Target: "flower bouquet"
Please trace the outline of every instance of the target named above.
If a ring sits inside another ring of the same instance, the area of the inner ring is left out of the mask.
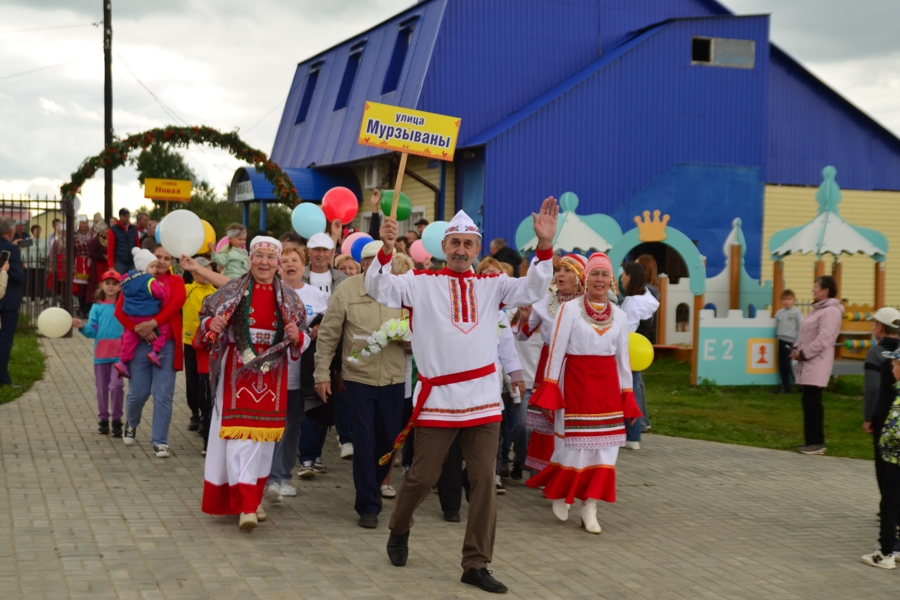
[[[352,351],[347,360],[351,363],[358,363],[361,357],[368,357],[378,353],[390,343],[396,341],[402,341],[407,342],[411,340],[411,332],[408,319],[389,319],[382,324],[380,328],[371,334],[366,340],[368,345],[360,351]]]

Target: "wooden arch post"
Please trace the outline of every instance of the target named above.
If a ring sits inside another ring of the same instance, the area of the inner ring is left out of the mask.
[[[703,308],[705,295],[701,294],[694,297],[693,309],[692,352],[691,384],[696,386],[698,382],[699,338],[699,327],[700,323],[699,314]]]
[[[784,264],[783,260],[775,260],[773,263],[773,273],[772,312],[773,317],[780,304],[781,298],[785,288],[784,273]]]
[[[875,262],[875,299],[874,306],[876,310],[885,306],[885,284],[886,266],[885,262]]]

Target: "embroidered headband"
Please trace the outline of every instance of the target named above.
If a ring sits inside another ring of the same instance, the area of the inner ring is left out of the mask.
[[[245,230],[241,228],[235,228],[226,230],[226,237],[230,239],[236,238],[243,233],[245,233]]]
[[[564,266],[574,272],[582,285],[584,285],[586,260],[582,256],[575,254],[570,254],[561,258],[559,262],[559,266]]]
[[[280,260],[282,249],[282,245],[280,241],[274,238],[267,236],[256,236],[251,242],[249,249],[250,254],[254,253],[257,250],[263,249],[268,250],[274,250]]]
[[[596,269],[603,269],[612,274],[613,270],[611,262],[609,258],[605,253],[598,252],[591,255],[587,263],[587,267],[586,271],[588,275]]]
[[[460,210],[453,218],[450,222],[448,227],[445,231],[444,238],[453,234],[473,234],[481,237],[481,232],[474,222],[464,211]]]

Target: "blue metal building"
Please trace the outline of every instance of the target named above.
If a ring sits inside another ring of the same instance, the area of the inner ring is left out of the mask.
[[[817,186],[823,165],[836,165],[844,190],[900,190],[900,141],[769,42],[769,16],[736,16],[714,0],[422,0],[418,4],[298,65],[272,152],[273,159],[286,168],[357,168],[386,157],[381,150],[356,144],[364,102],[369,100],[461,117],[462,124],[455,162],[441,177],[441,194],[452,188],[444,213],[463,208],[481,222],[487,237],[514,239],[515,226],[546,196],[574,190],[580,198],[579,214],[606,212],[629,230],[633,216],[646,209],[660,209],[672,215],[672,224],[696,241],[712,274],[723,268],[720,247],[736,217],[741,218],[747,243],[746,266],[751,275],[759,276],[766,185]]]

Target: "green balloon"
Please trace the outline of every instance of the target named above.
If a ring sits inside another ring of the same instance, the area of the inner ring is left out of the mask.
[[[400,195],[397,208],[397,213],[396,217],[398,221],[402,221],[408,219],[412,213],[412,206],[410,198],[404,193],[400,191]],[[386,215],[390,215],[394,194],[394,190],[383,190],[381,193],[381,210]]]

